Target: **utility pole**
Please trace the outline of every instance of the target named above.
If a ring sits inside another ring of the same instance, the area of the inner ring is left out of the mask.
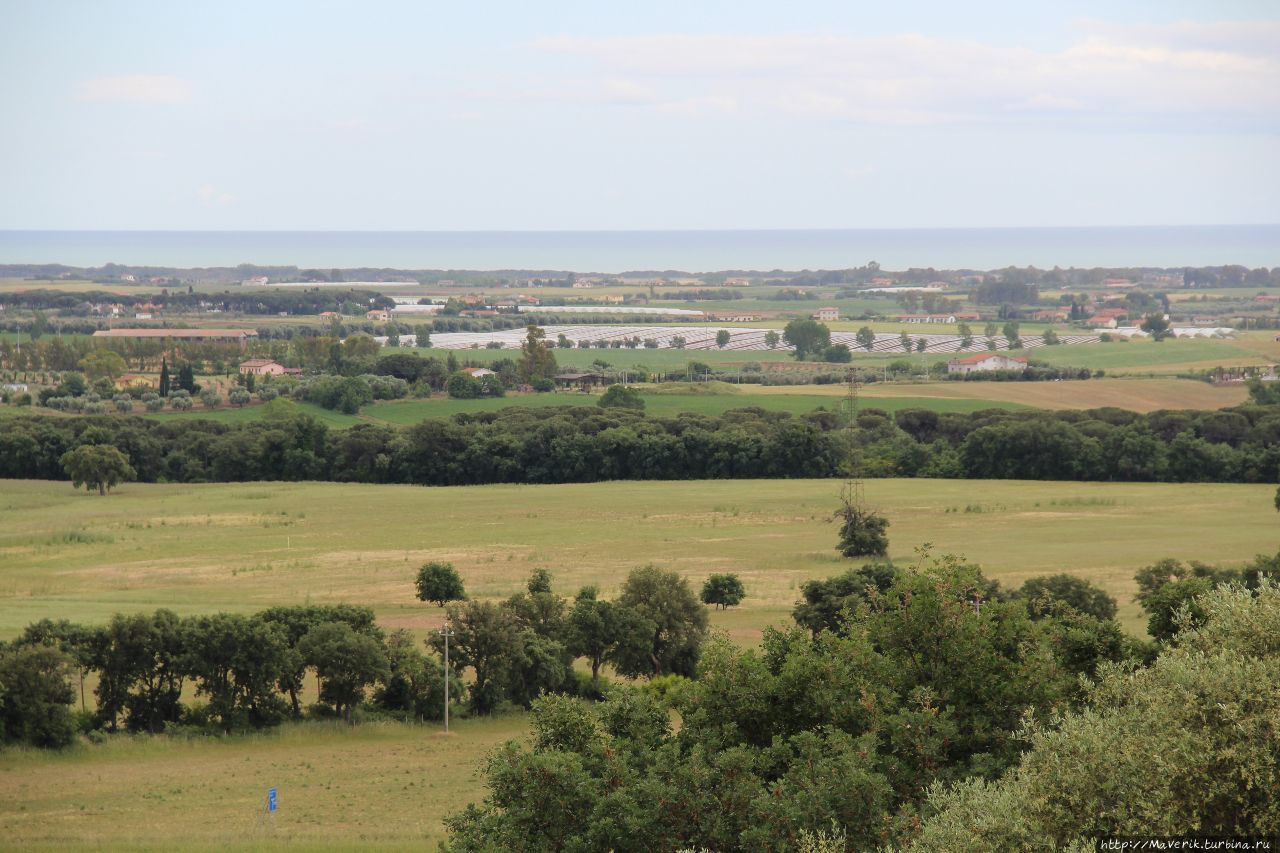
[[[441,629],[437,633],[444,638],[444,730],[446,734],[449,732],[449,640],[454,634],[447,622],[446,625]]]

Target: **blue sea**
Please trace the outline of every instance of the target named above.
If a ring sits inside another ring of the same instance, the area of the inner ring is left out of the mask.
[[[99,266],[106,263],[182,267],[232,266],[244,263],[322,268],[383,267],[405,269],[478,270],[572,270],[578,272],[768,270],[840,269],[876,261],[884,268],[990,269],[1008,266],[1066,267],[1185,266],[1240,264],[1250,267],[1280,266],[1280,225],[923,229],[626,231],[0,231],[0,263],[58,263],[76,266]]]

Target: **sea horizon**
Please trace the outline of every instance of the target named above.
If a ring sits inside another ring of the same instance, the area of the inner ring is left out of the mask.
[[[1010,266],[1063,267],[1172,267],[1238,264],[1251,268],[1280,266],[1280,223],[1251,225],[995,227],[816,229],[582,230],[90,230],[0,230],[0,264],[56,264],[93,268],[109,263],[143,267],[224,267],[246,264],[308,268],[374,268],[487,271],[494,270],[569,270],[585,273],[619,273],[631,271],[783,271],[850,268],[876,260],[884,269],[932,268],[985,270]]]

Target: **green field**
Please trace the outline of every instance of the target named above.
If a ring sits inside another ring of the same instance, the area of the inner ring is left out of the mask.
[[[107,498],[74,491],[68,483],[6,481],[0,508],[6,523],[0,538],[0,636],[13,636],[25,623],[50,615],[101,623],[117,610],[169,606],[183,613],[252,609],[308,600],[371,603],[388,624],[424,630],[438,624],[442,612],[412,600],[411,581],[417,566],[430,559],[451,560],[464,573],[470,591],[481,596],[508,596],[536,566],[552,570],[563,593],[594,582],[607,594],[617,589],[629,569],[648,560],[673,567],[696,580],[714,571],[739,570],[752,593],[743,607],[714,615],[718,625],[751,640],[764,626],[786,618],[801,582],[839,570],[830,516],[839,484],[832,480],[763,481],[629,482],[535,486],[513,485],[442,488],[329,484],[124,485]],[[1015,585],[1028,575],[1061,570],[1081,572],[1117,595],[1126,625],[1139,631],[1138,611],[1131,601],[1133,571],[1161,556],[1236,562],[1275,548],[1272,486],[878,480],[869,482],[868,494],[892,519],[893,557],[906,560],[925,541],[941,552],[963,553],[997,577]]]
[[[248,737],[183,739],[119,736],[102,745],[74,747],[60,754],[13,748],[0,751],[0,831],[5,849],[86,847],[111,850],[246,849],[274,848],[347,850],[378,849],[434,849],[444,838],[442,818],[484,795],[477,765],[486,752],[526,731],[526,719],[511,715],[455,722],[447,736],[437,727],[387,723],[364,724],[353,728],[337,723],[286,724],[278,731]],[[266,790],[277,787],[279,810],[272,821],[263,818]]]
[[[742,607],[712,613],[712,627],[743,643],[757,643],[764,625],[786,622],[803,580],[831,575],[849,564],[834,552],[837,481],[628,482],[575,485],[434,488],[324,484],[126,485],[107,498],[75,491],[66,483],[6,481],[1,499],[0,637],[46,615],[99,623],[115,612],[168,606],[183,614],[254,610],[277,603],[350,601],[373,605],[385,627],[408,627],[421,635],[441,623],[441,610],[412,599],[415,568],[430,558],[453,561],[475,597],[495,598],[517,592],[533,568],[548,567],[562,594],[592,582],[612,597],[631,568],[648,561],[679,571],[696,584],[713,571],[736,571],[749,593]],[[290,723],[277,732],[228,738],[119,737],[53,754],[18,748],[0,749],[0,829],[6,847],[64,847],[79,843],[114,849],[193,847],[421,848],[442,838],[441,818],[482,795],[477,772],[486,751],[526,730],[523,716],[458,721],[447,738],[436,725]],[[1143,622],[1132,600],[1134,571],[1162,556],[1235,564],[1277,547],[1271,486],[1115,484],[886,480],[867,483],[868,498],[888,514],[894,559],[910,561],[916,548],[930,542],[934,553],[962,553],[1010,587],[1035,574],[1068,571],[1097,582],[1121,600],[1120,619],[1138,633]],[[281,807],[273,825],[259,820],[266,787],[279,787]]]

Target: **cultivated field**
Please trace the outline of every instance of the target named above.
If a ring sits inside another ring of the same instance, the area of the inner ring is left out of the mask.
[[[1164,409],[1195,409],[1210,410],[1243,404],[1249,397],[1244,385],[1216,386],[1193,380],[1169,379],[1094,379],[1085,381],[1039,382],[937,382],[922,384],[874,384],[863,386],[859,392],[865,406],[894,409],[895,405],[909,400],[913,406],[938,410],[948,402],[979,401],[987,407],[1010,405],[1047,409],[1082,409],[1112,407],[1142,412]],[[841,386],[814,386],[803,389],[807,395],[842,396],[845,392]],[[761,397],[785,395],[799,391],[794,387],[760,387],[753,392]]]
[[[27,622],[46,616],[101,623],[113,612],[168,606],[184,614],[229,610],[248,612],[276,603],[352,601],[374,605],[384,626],[427,631],[440,623],[441,610],[412,600],[415,567],[430,558],[454,561],[473,595],[496,598],[518,591],[532,568],[547,567],[563,594],[591,582],[613,596],[630,568],[647,560],[676,569],[696,583],[713,571],[737,571],[749,590],[744,606],[712,615],[713,626],[740,642],[755,643],[764,625],[785,622],[801,581],[833,574],[849,564],[833,552],[836,481],[797,480],[432,488],[322,484],[127,485],[106,499],[75,491],[66,483],[5,481],[1,498],[0,636],[11,637]],[[18,749],[0,750],[0,834],[6,847],[94,845],[109,849],[194,847],[421,848],[443,838],[441,818],[483,795],[477,772],[486,751],[526,730],[523,716],[458,721],[447,739],[437,726],[290,724],[278,732],[225,739],[119,738],[54,754]],[[1141,631],[1142,621],[1131,601],[1133,571],[1162,556],[1230,563],[1276,547],[1271,486],[1104,484],[890,480],[868,482],[868,498],[888,512],[895,559],[910,560],[917,546],[964,554],[1009,586],[1035,574],[1069,571],[1096,581],[1121,599],[1121,618],[1130,630]],[[279,788],[281,809],[272,825],[260,815],[267,787]]]

